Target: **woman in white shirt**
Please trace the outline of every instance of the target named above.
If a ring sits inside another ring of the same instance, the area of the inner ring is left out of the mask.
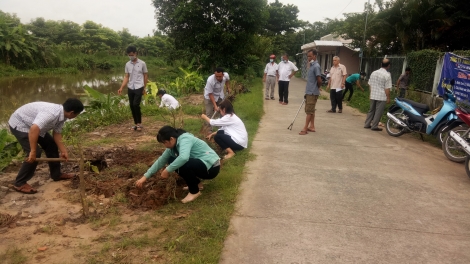
[[[157,94],[161,99],[161,101],[160,108],[164,106],[168,108],[169,110],[173,110],[179,108],[179,102],[172,96],[168,94],[166,94],[166,91],[162,89],[160,89],[157,93]]]
[[[245,127],[242,121],[239,117],[235,115],[231,102],[225,99],[219,106],[221,118],[219,119],[211,119],[204,114],[200,116],[212,126],[217,126],[221,128],[219,130],[207,136],[208,140],[209,139],[214,136],[214,141],[224,150],[227,152],[224,159],[229,159],[235,155],[235,151],[242,150],[247,147],[248,141],[248,135]]]

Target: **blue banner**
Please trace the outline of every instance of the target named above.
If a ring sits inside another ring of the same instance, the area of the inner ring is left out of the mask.
[[[470,59],[468,58],[458,56],[452,53],[446,53],[444,57],[443,65],[441,73],[441,76],[438,88],[438,92],[441,96],[444,92],[444,88],[452,89],[451,80],[456,81],[453,87],[455,95],[458,101],[464,101],[468,103],[470,98]]]

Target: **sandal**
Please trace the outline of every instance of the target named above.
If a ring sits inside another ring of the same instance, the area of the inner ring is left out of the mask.
[[[58,179],[54,179],[54,181],[60,181],[74,179],[72,178],[76,177],[76,174],[74,174],[62,173]]]
[[[26,194],[33,194],[37,193],[37,190],[34,189],[27,183],[20,187],[14,186],[13,185],[13,189],[18,192]]]
[[[298,133],[300,134],[298,135],[305,135],[309,133],[306,131],[302,131]]]
[[[137,128],[137,126],[134,126],[128,129],[133,130],[135,131]]]
[[[316,132],[316,130],[314,129],[308,128],[307,131],[312,132]]]
[[[136,131],[142,131],[143,126],[139,125],[136,126]]]

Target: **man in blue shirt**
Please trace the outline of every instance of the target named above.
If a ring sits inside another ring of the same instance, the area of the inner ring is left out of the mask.
[[[345,89],[343,93],[342,100],[344,101],[345,96],[348,90],[350,93],[347,101],[350,101],[353,94],[353,86],[354,82],[364,93],[364,90],[360,84],[360,81],[358,80],[361,80],[365,78],[366,74],[365,72],[359,72],[361,73],[357,73],[353,74],[346,78],[345,87]]]
[[[315,114],[315,109],[316,103],[320,94],[321,87],[322,83],[321,76],[321,71],[320,66],[316,60],[317,56],[317,49],[312,49],[307,52],[307,57],[309,65],[306,88],[304,97],[306,102],[305,103],[306,120],[305,125],[299,135],[305,135],[309,132],[315,132],[314,120]]]

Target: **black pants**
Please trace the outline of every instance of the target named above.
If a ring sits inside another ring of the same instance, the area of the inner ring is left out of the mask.
[[[399,88],[399,97],[401,98],[405,98],[406,93],[406,89],[402,88]]]
[[[179,176],[183,178],[188,186],[189,191],[191,194],[195,194],[199,192],[198,184],[200,183],[200,179],[211,179],[215,178],[218,174],[220,170],[220,166],[212,167],[208,170],[203,162],[199,159],[190,158],[183,166],[176,170]],[[176,158],[170,157],[169,164],[171,164]]]
[[[337,92],[337,90],[335,89],[330,89],[330,99],[332,108],[330,109],[334,112],[336,112],[336,108],[338,105],[338,109],[341,110],[342,110],[342,91]]]
[[[143,88],[135,89],[136,90],[128,89],[128,91],[129,103],[132,114],[134,121],[135,124],[140,124],[141,122],[141,112],[140,105],[143,93],[144,86]]]
[[[52,136],[47,132],[44,137],[38,137],[38,143],[42,148],[37,148],[36,155],[38,159],[41,155],[42,150],[44,150],[47,157],[50,158],[59,158],[58,148]],[[25,184],[32,178],[36,169],[38,162],[31,163],[23,162],[15,181],[15,186],[20,187]],[[29,157],[30,150],[29,133],[22,132],[10,127],[10,131],[16,138],[22,147],[24,151],[25,156]],[[51,178],[56,181],[59,180],[61,173],[60,166],[60,162],[48,162],[49,166]]]
[[[216,135],[214,137],[215,142],[224,150],[228,149],[226,148],[230,148],[234,151],[242,150],[245,148],[233,141],[232,137],[223,133],[225,132],[222,130],[218,130]]]
[[[288,102],[288,98],[289,90],[288,92],[289,86],[289,81],[279,81],[278,84],[279,102],[283,102],[287,104]]]
[[[350,83],[346,81],[345,84],[345,89],[343,93],[342,98],[344,100],[346,94],[349,90],[350,93],[348,98],[347,101],[350,101],[353,94],[353,85]]]

